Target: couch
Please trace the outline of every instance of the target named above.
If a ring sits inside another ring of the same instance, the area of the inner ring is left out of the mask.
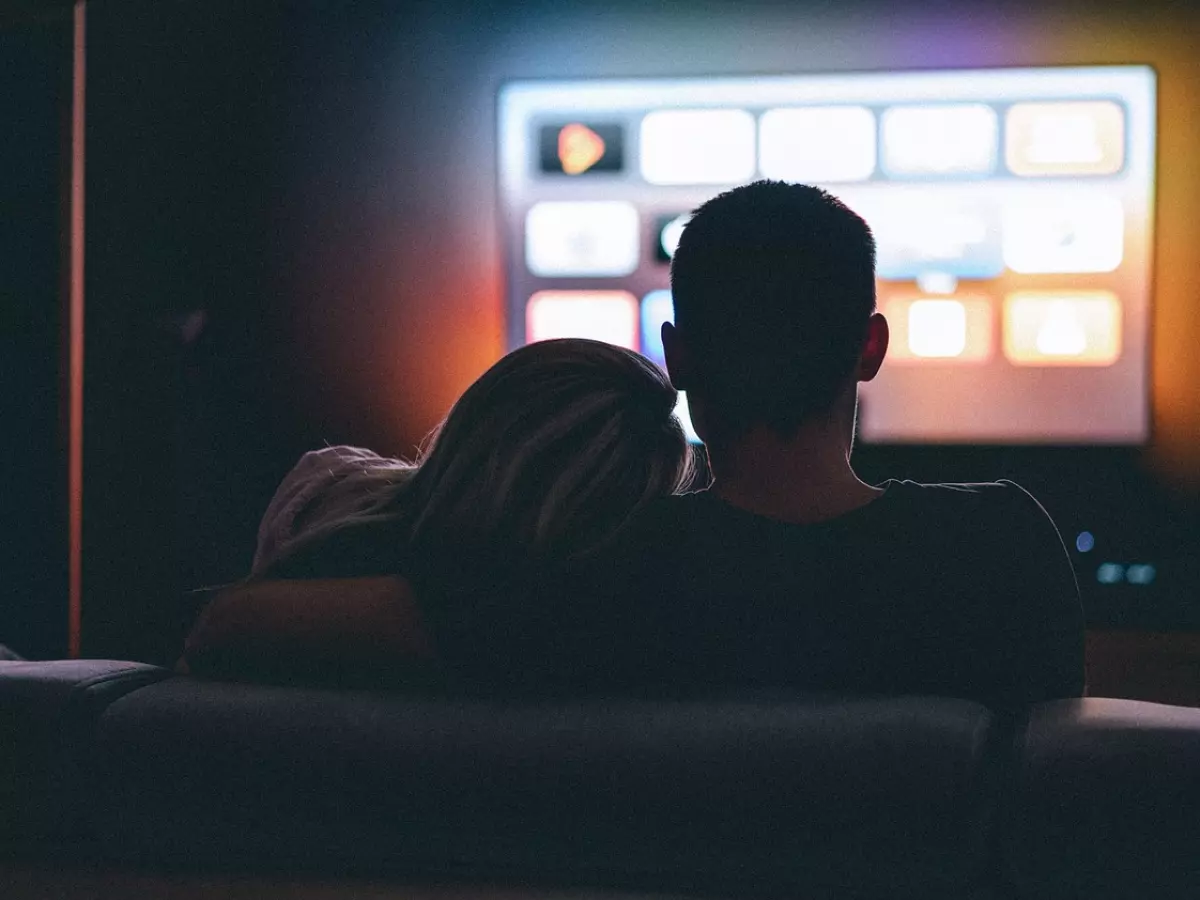
[[[1123,700],[1089,699],[1045,703],[1013,722],[970,702],[932,697],[743,696],[681,701],[616,699],[542,702],[418,697],[398,693],[226,683],[124,661],[0,662],[0,885],[5,896],[529,896],[564,892],[851,898],[1101,898],[1200,897],[1200,710]]]

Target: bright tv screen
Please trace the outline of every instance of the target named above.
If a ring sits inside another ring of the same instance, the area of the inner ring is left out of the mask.
[[[510,82],[499,97],[500,199],[506,234],[510,347],[552,337],[593,337],[635,349],[662,364],[660,324],[672,316],[668,264],[688,211],[722,190],[760,178],[817,184],[862,214],[877,235],[879,308],[889,320],[893,342],[884,369],[861,393],[860,438],[877,443],[1062,444],[1140,444],[1149,437],[1148,380],[1155,125],[1155,75],[1143,65],[787,76]]]

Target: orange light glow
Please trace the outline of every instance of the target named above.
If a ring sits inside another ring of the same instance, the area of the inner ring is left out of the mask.
[[[86,4],[84,0],[76,0],[73,11],[74,19],[71,130],[71,161],[69,207],[68,340],[68,653],[72,659],[81,657],[82,595],[83,410],[84,322],[84,200],[85,82],[86,57],[85,49]]]

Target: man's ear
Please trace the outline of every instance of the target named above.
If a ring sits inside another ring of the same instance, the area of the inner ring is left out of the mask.
[[[875,378],[886,356],[890,338],[888,322],[882,314],[874,313],[869,319],[860,359],[856,372],[856,381],[867,382]]]
[[[667,370],[673,386],[679,391],[688,391],[691,378],[691,364],[687,350],[676,327],[671,322],[664,322],[661,328],[661,335]]]

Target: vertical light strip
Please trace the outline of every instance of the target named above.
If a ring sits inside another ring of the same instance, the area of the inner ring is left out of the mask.
[[[86,58],[85,48],[86,0],[74,0],[72,86],[70,192],[68,376],[68,515],[69,567],[68,651],[70,658],[78,658],[81,653],[82,584],[83,414],[84,308],[84,195],[85,89]]]

